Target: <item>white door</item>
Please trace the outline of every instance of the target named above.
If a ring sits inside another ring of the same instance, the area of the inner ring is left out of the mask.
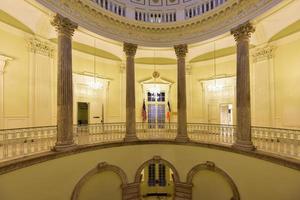
[[[220,107],[220,122],[221,124],[232,125],[233,123],[232,106],[232,104],[221,104]]]

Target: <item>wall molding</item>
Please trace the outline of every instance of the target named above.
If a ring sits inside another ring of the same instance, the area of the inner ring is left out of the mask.
[[[52,151],[38,154],[12,160],[3,162],[0,163],[0,175],[7,173],[37,164],[51,160],[80,153],[98,150],[108,148],[120,147],[124,146],[139,145],[156,144],[175,145],[192,146],[196,147],[209,148],[222,151],[240,154],[240,155],[247,156],[258,159],[270,162],[279,165],[290,168],[295,170],[300,171],[300,161],[295,159],[280,156],[275,154],[259,151],[246,151],[233,148],[228,145],[224,145],[207,143],[199,142],[191,142],[183,143],[174,141],[154,140],[150,140],[148,141],[122,142],[114,142],[106,144],[101,144],[85,145],[79,146],[75,149],[63,152],[56,152]]]
[[[152,46],[163,47],[181,44],[189,44],[205,40],[227,32],[233,28],[250,20],[262,14],[282,1],[283,0],[228,0],[228,2],[219,8],[200,16],[187,20],[170,23],[159,24],[140,22],[116,15],[102,8],[96,4],[90,1],[78,0],[72,0],[68,1],[62,0],[36,0],[40,3],[55,13],[58,13],[79,24],[78,25],[98,34],[111,39],[145,46]]]
[[[29,51],[33,53],[35,53],[53,58],[54,56],[54,48],[51,43],[43,41],[37,38],[30,38],[27,43]]]

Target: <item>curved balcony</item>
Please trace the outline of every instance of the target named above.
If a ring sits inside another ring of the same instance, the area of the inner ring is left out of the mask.
[[[37,0],[37,2],[44,6],[52,12],[59,14],[69,19],[83,28],[95,33],[114,40],[151,47],[168,47],[181,44],[190,44],[203,41],[225,33],[242,24],[252,20],[263,13],[282,2],[281,0],[275,0],[271,1],[263,0],[247,0],[191,1],[178,5],[162,6],[148,6],[136,4],[132,5],[131,1],[122,2],[109,0],[105,1],[93,0],[66,1],[62,0]],[[127,5],[131,5],[130,9]],[[127,37],[131,35],[135,37]]]
[[[189,19],[197,16],[202,15],[217,8],[227,2],[227,0],[211,0],[188,2],[184,2],[180,4],[179,2],[172,5],[164,5],[164,2],[161,2],[161,4],[158,8],[150,5],[142,4],[143,5],[137,4],[120,2],[115,0],[90,0],[95,3],[102,8],[117,15],[130,19],[144,22],[157,23],[166,23],[180,21]]]
[[[49,151],[54,147],[56,140],[56,126],[40,127],[13,129],[0,130],[0,161],[6,161],[27,156]],[[264,127],[252,127],[252,140],[257,150],[269,153],[275,156],[282,156],[287,158],[300,159],[300,130],[294,130],[274,128]],[[104,124],[92,124],[84,126],[74,126],[75,143],[79,145],[93,145],[113,143],[117,142],[119,143],[123,141],[126,128],[124,123],[106,123]],[[235,139],[235,126],[218,124],[190,123],[188,126],[188,133],[190,141],[196,143],[211,144],[230,147],[233,143]],[[152,124],[150,123],[136,123],[138,140],[143,141],[174,141],[177,133],[177,123]]]

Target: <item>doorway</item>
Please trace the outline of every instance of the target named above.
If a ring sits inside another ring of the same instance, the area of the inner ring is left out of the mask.
[[[165,110],[165,92],[158,92],[156,93],[152,92],[148,92],[147,95],[148,117],[149,128],[156,128],[156,124],[157,124],[157,128],[164,128],[165,119],[166,115]]]
[[[87,125],[89,122],[89,104],[85,102],[78,102],[77,107],[77,124],[80,125]]]
[[[163,104],[148,104],[148,118],[149,128],[155,128],[157,123],[158,128],[164,128],[165,118],[165,105]]]
[[[220,122],[221,124],[232,125],[233,123],[233,117],[232,108],[232,104],[221,104],[220,107]]]

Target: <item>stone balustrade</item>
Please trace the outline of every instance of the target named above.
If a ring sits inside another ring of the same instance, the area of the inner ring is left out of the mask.
[[[57,130],[57,126],[50,126],[48,127],[36,127],[30,128],[8,129],[0,130],[0,161],[6,161],[30,155],[51,151],[55,144],[56,140]],[[300,159],[300,130],[260,127],[251,127],[252,136],[252,140],[255,146],[258,151],[266,152],[285,157]],[[110,123],[92,124],[80,126],[74,125],[73,130],[75,143],[78,145],[87,145],[104,144],[118,142],[123,142],[126,130],[126,126],[124,122],[121,123]],[[188,136],[191,142],[200,143],[232,146],[236,138],[236,126],[216,124],[196,123],[188,123],[187,128]],[[162,140],[171,141],[175,140],[177,133],[177,123],[148,123],[136,122],[136,131],[138,139],[142,141],[149,140]]]
[[[90,0],[93,2],[103,9],[104,9],[115,14],[129,19],[146,22],[153,23],[167,23],[186,20],[190,19],[194,17],[202,15],[219,7],[227,2],[227,0],[204,0],[196,2],[189,1],[181,3],[182,4],[175,3],[172,5],[164,5],[164,3],[159,6],[151,6],[146,3],[134,4],[134,2],[128,3],[121,2],[114,0]]]

